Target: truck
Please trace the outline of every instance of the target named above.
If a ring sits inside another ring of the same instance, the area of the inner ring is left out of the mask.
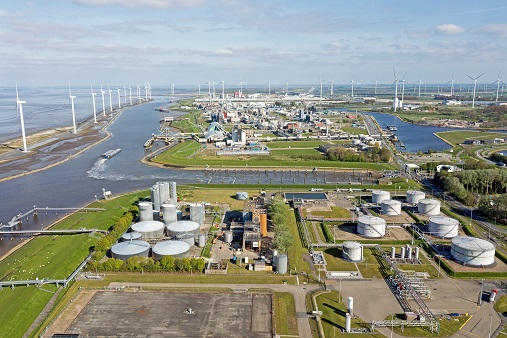
[[[497,295],[498,294],[498,290],[494,289],[492,290],[491,291],[489,299],[489,302],[492,303],[494,302]]]

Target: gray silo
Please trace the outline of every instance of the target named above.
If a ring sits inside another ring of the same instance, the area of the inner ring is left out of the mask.
[[[167,241],[163,241],[159,242],[153,247],[152,251],[153,255],[153,259],[157,260],[161,260],[165,256],[171,256],[175,258],[185,258],[189,256],[190,249],[190,245],[182,241],[169,240]]]
[[[150,188],[150,190],[151,200],[153,204],[153,210],[160,211],[160,207],[161,203],[160,198],[159,186],[156,184]]]
[[[125,261],[132,257],[136,256],[140,256],[148,258],[150,249],[150,246],[148,242],[137,240],[133,240],[131,241],[127,241],[118,243],[112,246],[111,250],[111,254],[113,258],[118,259]]]
[[[178,203],[177,194],[177,186],[176,182],[172,181],[170,182],[169,183],[169,197],[170,201],[174,204],[176,204]]]
[[[191,246],[195,245],[195,234],[191,233],[181,233],[177,235],[176,234],[176,239],[184,242],[190,245]]]
[[[174,237],[182,233],[192,233],[196,236],[199,232],[199,224],[195,222],[191,221],[177,221],[166,226],[167,232],[170,237]]]
[[[164,223],[157,221],[142,221],[144,222],[139,222],[132,225],[131,229],[142,234],[142,238],[146,240],[149,239],[158,239],[164,235]]]
[[[190,216],[190,220],[195,222],[198,223],[201,228],[204,224],[205,214],[204,204],[200,204],[192,203],[189,207]]]
[[[139,220],[142,221],[152,221],[153,219],[153,206],[151,202],[143,201],[138,203],[138,207],[139,205]]]
[[[133,232],[128,232],[123,234],[121,237],[121,241],[139,240],[141,240],[142,236],[142,234],[138,232],[132,231]]]
[[[198,246],[200,247],[204,247],[206,244],[206,235],[204,234],[199,234],[198,237]]]
[[[157,182],[150,188],[152,203],[153,201],[153,209],[158,212],[159,211],[162,204],[170,200],[170,186],[169,182]]]
[[[224,239],[227,244],[231,244],[233,240],[233,233],[232,231],[228,231],[224,233]]]
[[[288,269],[288,256],[285,254],[282,254],[275,256],[276,265],[276,269],[279,274],[283,274],[287,273]]]
[[[161,212],[163,217],[163,221],[165,225],[175,222],[178,220],[177,215],[177,209],[175,204],[162,204],[161,207]]]

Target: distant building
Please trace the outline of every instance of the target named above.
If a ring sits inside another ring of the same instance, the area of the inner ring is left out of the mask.
[[[436,168],[437,172],[441,172],[439,171],[444,170],[448,172],[452,173],[457,171],[457,167],[452,165],[438,165]]]

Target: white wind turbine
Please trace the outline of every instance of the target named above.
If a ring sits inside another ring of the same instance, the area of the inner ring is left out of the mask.
[[[151,101],[152,97],[151,90],[151,86],[149,82],[148,84],[149,98]]]
[[[137,86],[137,94],[139,103],[143,102],[142,101],[141,95],[141,91],[140,86]]]
[[[330,82],[331,86],[330,87],[330,95],[332,96],[334,93],[334,82],[333,78]]]
[[[70,87],[70,83],[69,86],[69,97],[71,105],[72,112],[73,126],[73,133],[76,134],[77,134],[75,118],[75,114],[74,99],[77,97],[72,95]]]
[[[454,94],[454,84],[453,73],[451,79],[448,83],[452,84],[451,85],[450,91],[450,95],[453,96]]]
[[[470,79],[474,81],[473,91],[473,95],[472,108],[476,107],[475,106],[475,97],[477,81],[480,77],[484,75],[486,73],[482,73],[482,74],[475,78],[473,78],[467,74],[466,74]]]
[[[132,104],[132,89],[129,85],[128,89],[129,87],[129,100],[131,106]]]
[[[271,81],[268,81],[268,96],[272,95],[270,94],[271,90]]]
[[[25,101],[20,101],[19,98],[17,86],[17,82],[16,85],[16,108],[19,108],[20,118],[22,134],[23,149],[21,150],[24,152],[28,152],[27,147],[25,131],[24,120],[22,105],[27,102]]]
[[[398,83],[399,81],[396,75],[394,68],[393,69],[394,76],[395,90],[395,97],[393,101],[394,105],[394,112],[398,111],[397,110],[398,102],[397,94],[398,96]]]
[[[243,89],[242,91],[243,85],[243,84],[247,84],[245,82],[241,81],[240,82],[238,85],[240,86],[240,96],[244,95],[243,94]]]
[[[103,116],[106,116],[105,107],[105,100],[104,96],[105,92],[102,87],[102,86],[101,84],[101,88],[102,104],[102,108]]]
[[[289,85],[287,80],[286,85],[286,92],[288,95],[288,87]]]
[[[352,81],[354,80],[350,81],[351,85],[351,95],[353,99],[354,96],[354,81]]]
[[[201,93],[201,84],[198,84],[198,94],[200,97]]]
[[[216,94],[215,89],[215,83],[213,80],[212,85],[212,98],[214,99]]]
[[[94,119],[94,123],[97,123],[96,112],[96,104],[95,97],[96,93],[93,90],[93,86],[91,86],[91,93],[93,105]]]
[[[109,87],[108,85],[109,99],[110,106],[110,110],[111,114],[113,112],[112,97],[112,91]]]
[[[224,80],[221,81],[222,87],[222,100],[225,100],[225,93],[224,84],[225,86]]]
[[[126,105],[127,100],[126,91],[126,86],[125,85],[123,86],[124,92],[124,102]]]
[[[496,98],[495,102],[498,102],[499,97],[500,83],[502,82],[499,77],[500,76],[500,72],[499,70],[497,80],[495,82],[497,83]]]
[[[172,99],[174,99],[174,94],[175,88],[174,81],[171,85],[171,91]]]
[[[406,79],[405,81],[406,72],[402,80],[402,90],[401,105],[403,105],[404,97],[404,91]]]
[[[120,93],[121,89],[119,88],[117,88],[118,98],[118,107],[120,110],[121,106],[121,97]]]
[[[421,79],[421,77],[418,82],[418,97],[422,96],[421,95],[421,84],[423,83]]]
[[[145,87],[145,101],[148,101],[148,86],[146,83],[144,89]]]

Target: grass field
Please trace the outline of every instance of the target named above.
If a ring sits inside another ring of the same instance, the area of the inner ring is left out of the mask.
[[[467,139],[482,140],[491,140],[495,138],[505,138],[507,134],[503,133],[486,132],[478,131],[472,131],[461,130],[457,131],[453,131],[439,132],[435,134],[454,145],[458,145],[462,143]]]
[[[273,141],[266,144],[271,151],[271,149],[288,148],[317,148],[321,145],[323,144],[327,144],[329,142],[323,141]]]
[[[439,319],[440,326],[440,330],[439,334],[430,332],[428,328],[416,327],[404,327],[403,332],[402,332],[400,327],[394,327],[394,332],[401,335],[409,337],[447,337],[451,336],[457,332],[460,328],[470,317],[468,316],[462,316],[458,317],[454,317],[446,318]],[[390,319],[391,317],[390,315],[385,319]]]
[[[61,235],[36,237],[10,255],[3,259],[0,265],[0,276],[3,281],[47,278],[64,279],[70,275],[89,253],[90,247],[94,245],[98,238],[83,234],[77,235]],[[13,337],[22,336],[49,300],[56,287],[47,285],[39,289],[34,286],[5,289],[0,293],[0,307],[12,315],[0,316],[0,327],[5,328],[2,332],[7,337]],[[106,207],[107,211],[99,212],[75,213],[55,225],[53,229],[98,228],[103,230],[107,229],[126,211],[125,207],[137,200],[138,192],[111,200],[93,203],[91,207]]]
[[[285,292],[278,292],[274,294],[275,310],[276,333],[279,335],[298,335],[298,331],[296,311],[294,298],[291,293]]]
[[[344,126],[340,128],[343,131],[350,134],[354,134],[358,135],[362,134],[366,134],[368,133],[366,129],[353,127],[348,126]]]
[[[313,148],[301,149],[292,149],[282,148],[280,149],[271,149],[270,151],[273,156],[283,156],[294,157],[315,156],[319,157],[323,160],[325,160],[325,156],[319,151]]]
[[[320,216],[328,218],[350,218],[351,216],[349,211],[345,208],[337,206],[331,206],[331,211],[313,211],[312,214],[314,216]]]

